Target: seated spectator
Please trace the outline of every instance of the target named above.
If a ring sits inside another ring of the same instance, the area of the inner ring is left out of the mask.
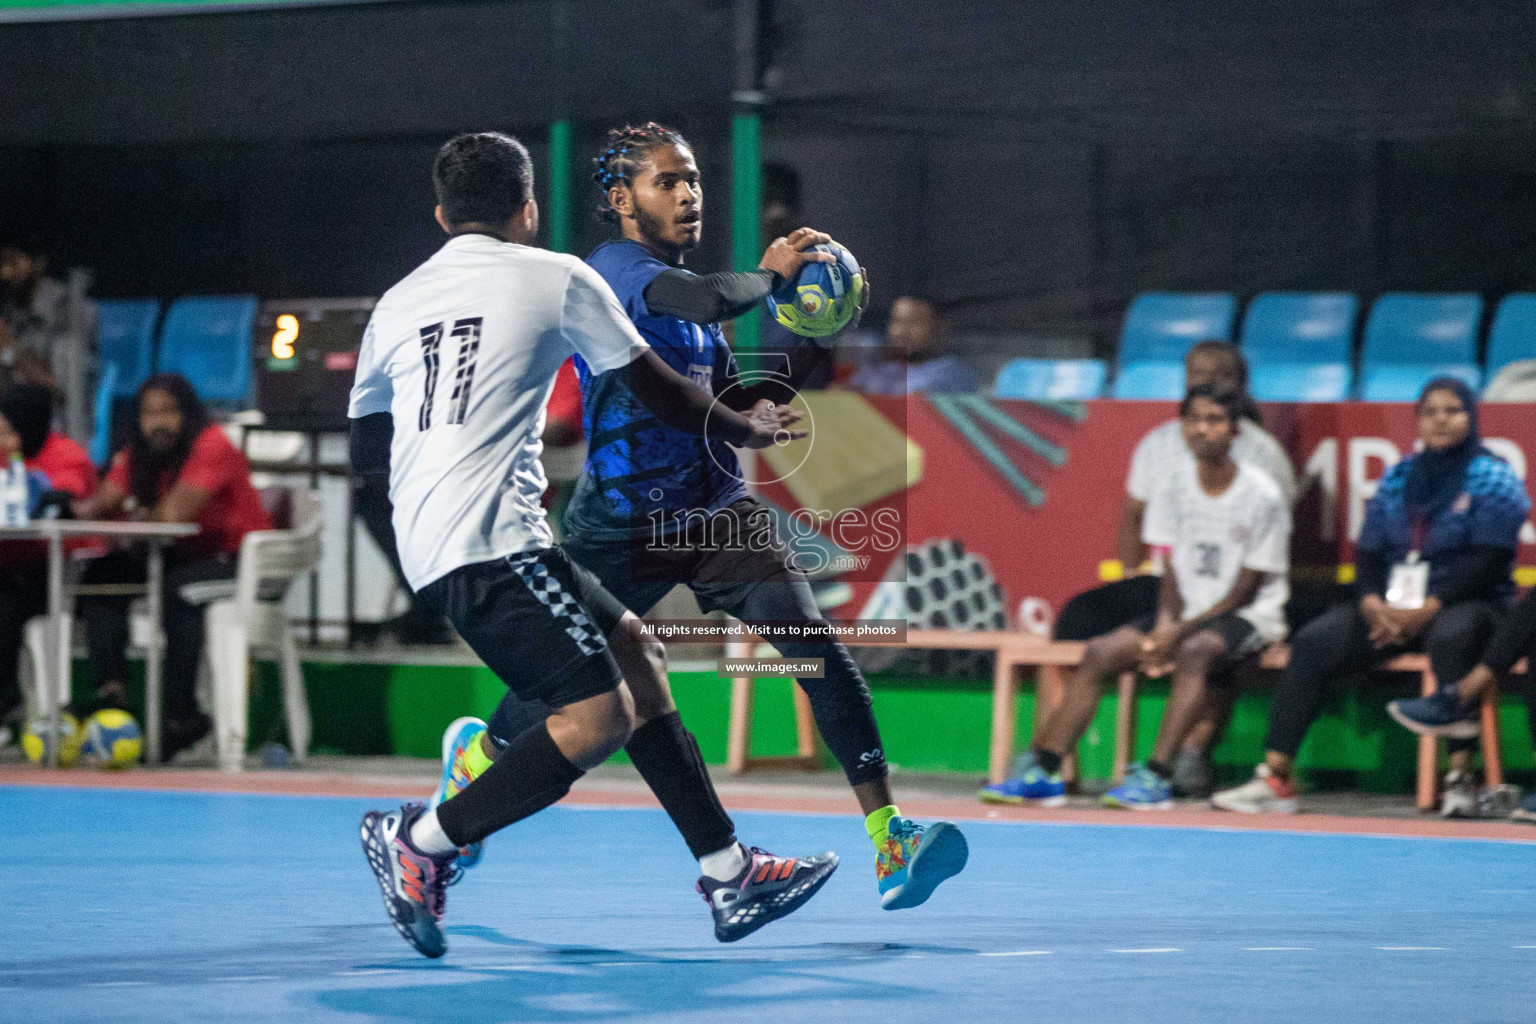
[[[965,363],[947,352],[947,331],[940,312],[931,300],[903,295],[894,301],[887,328],[887,349],[883,359],[860,368],[849,381],[850,389],[868,394],[893,395],[925,393],[940,394],[975,392],[978,386],[975,375]]]
[[[124,514],[144,521],[197,523],[200,533],[176,542],[167,556],[163,625],[166,642],[163,749],[166,759],[207,735],[212,723],[197,707],[194,690],[204,642],[204,610],[184,600],[179,589],[189,583],[234,579],[242,540],[248,532],[273,528],[251,480],[247,459],[209,419],[187,379],[177,374],[153,375],[137,390],[135,431],[128,445],[116,455],[98,493],[74,507],[79,518],[109,518]],[[129,597],[87,596],[78,600],[79,613],[86,626],[92,670],[102,704],[121,706],[126,698]],[[146,560],[138,550],[120,549],[94,561],[83,574],[82,585],[144,583]]]
[[[37,499],[47,490],[61,491],[76,499],[88,498],[96,486],[96,474],[87,454],[69,438],[51,430],[53,407],[51,390],[39,385],[18,385],[0,394],[0,466],[8,466],[13,454],[21,454],[29,474],[29,488]],[[6,746],[23,731],[18,717],[23,705],[18,678],[18,665],[26,621],[46,611],[46,548],[41,541],[16,540],[0,542],[0,746]]]
[[[1172,672],[1172,690],[1151,756],[1146,765],[1130,765],[1122,782],[1103,797],[1106,804],[1144,809],[1171,808],[1172,761],[1180,746],[1205,713],[1207,683],[1230,684],[1239,665],[1285,635],[1284,606],[1288,596],[1289,507],[1276,484],[1261,472],[1230,457],[1245,396],[1227,384],[1205,383],[1190,389],[1180,408],[1183,437],[1194,459],[1177,461],[1153,489],[1145,511],[1142,541],[1169,553],[1155,612],[1089,641],[1061,704],[1050,712],[1024,759],[1023,770],[1006,796],[1057,806],[1066,798],[1060,767],[1096,715],[1104,675],[1138,668],[1153,676]]]
[[[1536,664],[1536,590],[1532,590],[1516,605],[1488,645],[1477,665],[1451,687],[1444,687],[1429,696],[1391,701],[1388,706],[1389,713],[1398,722],[1418,735],[1463,740],[1475,738],[1481,731],[1479,710],[1485,694],[1513,669],[1522,658]],[[1525,684],[1528,726],[1532,739],[1536,743],[1536,673],[1528,662]],[[1536,822],[1536,791],[1510,816],[1515,820]],[[1452,798],[1448,788],[1447,801]]]
[[[1147,548],[1142,539],[1146,505],[1157,481],[1168,478],[1176,466],[1193,463],[1193,457],[1185,441],[1181,419],[1173,418],[1159,425],[1141,439],[1132,456],[1118,529],[1117,552],[1126,577],[1074,596],[1063,608],[1052,631],[1055,640],[1085,642],[1156,613],[1161,585],[1161,567],[1147,561]],[[1258,407],[1247,395],[1248,367],[1238,348],[1220,341],[1205,341],[1194,345],[1185,358],[1186,394],[1208,383],[1236,389],[1243,395],[1238,433],[1231,446],[1231,458],[1266,475],[1279,487],[1289,509],[1296,501],[1296,482],[1290,460],[1278,442],[1262,428]],[[1187,738],[1174,766],[1174,791],[1181,796],[1208,796],[1211,788],[1207,752],[1216,741],[1231,705],[1219,700],[1218,706]],[[980,795],[984,801],[1014,802],[1027,761],[1020,760],[1014,778],[985,788]],[[1219,697],[1232,695],[1224,689]]]
[[[1291,776],[1296,753],[1321,708],[1326,688],[1340,678],[1411,650],[1425,650],[1442,688],[1452,688],[1472,671],[1498,625],[1513,590],[1510,574],[1520,529],[1532,505],[1513,469],[1481,445],[1475,396],[1459,379],[1440,378],[1428,383],[1417,403],[1418,434],[1424,450],[1403,459],[1384,476],[1369,504],[1356,551],[1357,600],[1334,607],[1299,631],[1293,642],[1289,666],[1273,699],[1262,764],[1248,783],[1215,795],[1215,806],[1234,811],[1292,813],[1299,808]]]
[[[19,382],[43,383],[56,387],[62,402],[59,412],[66,432],[77,441],[86,442],[91,437],[97,356],[97,314],[95,304],[61,281],[47,276],[48,256],[38,240],[13,237],[0,241],[0,319],[7,327],[0,337],[0,387]]]

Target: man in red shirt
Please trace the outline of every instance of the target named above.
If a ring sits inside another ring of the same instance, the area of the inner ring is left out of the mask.
[[[194,689],[204,641],[203,609],[182,599],[181,588],[190,583],[235,578],[241,541],[248,532],[273,528],[251,480],[248,460],[210,420],[188,381],[179,374],[157,374],[143,383],[136,397],[137,430],[127,446],[116,455],[98,494],[74,507],[79,518],[109,518],[121,515],[142,520],[198,524],[200,533],[175,543],[167,557],[163,625],[166,641],[164,720],[164,753],[167,758],[201,739],[211,729],[211,721],[197,706]],[[86,624],[91,664],[103,704],[123,703],[128,675],[128,597],[87,596],[78,601],[79,613]],[[142,583],[146,576],[145,558],[139,551],[119,549],[91,563],[81,584]]]
[[[77,499],[87,498],[96,489],[96,473],[85,451],[65,435],[51,430],[53,398],[50,388],[37,384],[19,384],[0,394],[0,466],[8,465],[13,454],[21,454],[35,490],[42,485]],[[18,663],[26,620],[43,613],[46,605],[46,547],[38,541],[0,541],[0,746],[5,746],[22,731],[18,716],[23,703],[18,680]],[[47,478],[46,486],[37,477],[38,473]]]

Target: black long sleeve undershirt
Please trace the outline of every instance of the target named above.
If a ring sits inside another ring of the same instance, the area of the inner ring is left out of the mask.
[[[774,271],[726,272],[704,275],[696,275],[680,270],[669,270],[660,274],[647,285],[643,292],[646,305],[654,315],[675,317],[699,324],[712,323],[732,319],[748,311],[783,284],[783,278]]]
[[[392,415],[386,411],[350,420],[349,445],[349,458],[353,471],[359,475],[388,475],[393,431]]]

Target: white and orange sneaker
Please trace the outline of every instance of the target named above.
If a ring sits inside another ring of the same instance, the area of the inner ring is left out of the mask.
[[[1300,810],[1295,789],[1291,781],[1279,778],[1264,764],[1259,764],[1252,779],[1240,786],[1216,793],[1210,800],[1214,807],[1234,812],[1252,814],[1265,813],[1294,814]]]

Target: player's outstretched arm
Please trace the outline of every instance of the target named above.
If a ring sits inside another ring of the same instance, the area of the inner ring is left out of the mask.
[[[730,320],[747,312],[793,277],[809,262],[832,262],[836,259],[828,253],[804,251],[812,246],[830,241],[830,235],[802,227],[785,238],[776,239],[768,248],[757,270],[745,272],[724,272],[700,276],[677,270],[663,272],[648,284],[643,293],[647,308],[653,315],[670,316],[701,324]]]
[[[806,432],[791,429],[802,415],[788,406],[760,403],[744,414],[717,402],[713,396],[668,366],[654,351],[648,348],[625,368],[632,393],[663,423],[697,436],[709,434],[737,447],[759,448],[804,437]]]

